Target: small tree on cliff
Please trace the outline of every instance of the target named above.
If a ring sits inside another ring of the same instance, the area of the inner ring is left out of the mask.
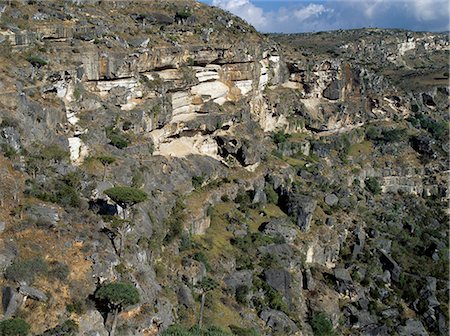
[[[123,208],[122,219],[114,220],[112,226],[113,232],[119,235],[120,243],[118,251],[117,251],[120,257],[124,250],[126,233],[130,227],[131,223],[127,218],[127,213],[128,209],[136,204],[140,203],[146,200],[148,196],[145,192],[136,188],[123,186],[118,186],[105,190],[104,193],[108,196],[117,204]]]
[[[109,335],[114,336],[117,323],[117,319],[118,315],[126,306],[133,305],[139,303],[140,299],[139,294],[137,290],[132,284],[123,282],[112,282],[114,283],[109,283],[100,287],[95,294],[95,298],[99,301],[99,303],[104,305],[108,311],[108,314],[112,314],[112,321],[110,330]]]
[[[103,175],[102,180],[105,181],[107,172],[107,168],[113,163],[116,161],[116,158],[111,156],[105,155],[99,155],[98,157],[97,155],[97,160],[101,162],[103,166],[104,170],[103,171]]]

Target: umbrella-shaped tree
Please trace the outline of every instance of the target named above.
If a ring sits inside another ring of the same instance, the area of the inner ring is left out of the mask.
[[[140,299],[139,293],[135,287],[131,283],[121,282],[113,282],[101,286],[95,293],[95,298],[108,309],[108,314],[112,314],[112,321],[110,330],[109,335],[114,336],[117,323],[118,314],[127,306],[132,305],[139,303]]]
[[[145,192],[139,189],[131,187],[122,186],[119,186],[108,189],[103,192],[108,196],[117,204],[124,209],[123,210],[122,219],[113,221],[113,227],[114,232],[118,234],[120,239],[120,244],[118,252],[119,256],[123,253],[125,245],[125,241],[126,233],[130,227],[131,222],[127,218],[127,213],[128,209],[136,204],[140,203],[146,200],[148,196]]]

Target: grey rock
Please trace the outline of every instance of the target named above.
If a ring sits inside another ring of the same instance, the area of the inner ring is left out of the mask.
[[[26,213],[30,219],[34,221],[38,225],[42,225],[52,227],[56,226],[60,220],[60,215],[58,210],[56,207],[48,205],[33,205],[26,210]]]
[[[251,270],[241,270],[235,272],[229,276],[224,279],[225,284],[226,284],[228,289],[234,294],[237,288],[243,286],[247,286],[249,289],[252,285],[252,278],[253,274]]]
[[[1,221],[0,222],[0,234],[3,233],[6,227],[5,222]]]
[[[352,279],[350,274],[348,270],[344,268],[335,268],[334,270],[334,274],[335,278],[339,281],[348,282],[352,282]]]
[[[14,242],[10,241],[6,241],[0,249],[0,269],[4,269],[10,265],[12,264],[13,260],[17,257],[18,253],[18,251],[17,247]]]
[[[268,326],[275,332],[280,333],[287,335],[294,333],[299,329],[292,320],[290,320],[288,316],[284,313],[280,311],[270,309],[266,309],[261,312],[260,317],[266,324]]]
[[[285,267],[291,267],[292,261],[293,263],[294,252],[291,247],[287,244],[270,244],[272,245],[263,246],[258,249],[260,253],[265,254],[273,255],[274,256],[280,260],[280,265],[282,265]]]
[[[356,258],[359,253],[361,253],[364,247],[365,243],[365,233],[363,228],[359,227],[357,227],[355,231],[356,239],[354,247],[353,245],[352,257],[355,258]]]
[[[276,290],[285,297],[289,304],[291,297],[291,275],[286,269],[276,269],[269,269],[264,271],[264,279],[270,287]]]
[[[86,336],[106,336],[109,334],[105,328],[104,324],[104,320],[102,316],[99,311],[95,310],[88,310],[85,314],[81,315],[78,322],[79,330],[79,335]]]
[[[193,298],[191,290],[185,285],[181,285],[178,290],[177,297],[178,298],[178,302],[180,305],[184,305],[185,307],[190,308],[194,306],[195,304],[194,298]]]
[[[5,144],[9,146],[17,152],[20,151],[21,147],[22,147],[19,133],[16,131],[14,127],[6,127],[0,130],[0,144]]]
[[[267,202],[267,197],[263,189],[258,188],[258,189],[255,190],[252,201],[252,204],[258,204],[265,205]]]
[[[379,233],[378,230],[372,228],[368,230],[368,236],[371,238],[377,238],[379,237]]]
[[[365,329],[362,333],[362,335],[367,336],[384,336],[389,335],[389,330],[387,326],[386,325],[382,325],[380,326],[370,326]]]
[[[389,254],[391,251],[392,244],[392,240],[383,238],[381,238],[376,241],[376,245],[379,249],[384,251],[385,253]]]
[[[203,279],[206,275],[206,269],[203,263],[197,261],[192,259],[187,259],[183,260],[183,269],[184,271],[183,278],[186,282],[194,285],[202,281]]]
[[[322,96],[330,100],[338,100],[340,97],[341,85],[339,80],[333,80],[325,89],[322,94],[324,95]]]
[[[332,227],[334,227],[336,223],[335,219],[331,217],[329,217],[325,220],[327,221],[325,222],[327,226]]]
[[[390,308],[385,310],[381,313],[384,317],[389,318],[395,318],[399,316],[399,310],[395,308]]]
[[[426,277],[427,284],[425,288],[431,292],[435,292],[437,287],[437,279],[434,277],[432,277],[428,276],[429,277]]]
[[[382,250],[380,250],[380,260],[384,267],[389,271],[390,271],[392,278],[395,282],[398,282],[400,278],[401,270],[402,272],[401,268],[395,260],[389,255]]]
[[[10,287],[5,287],[2,291],[2,304],[4,313],[4,317],[7,318],[15,315],[16,312],[20,307],[23,301],[23,295],[18,292],[12,288]]]
[[[381,279],[383,282],[388,284],[391,283],[391,273],[387,270],[386,269],[381,277]]]
[[[314,290],[315,286],[315,282],[310,269],[309,268],[305,270],[304,275],[304,279],[303,283],[304,285],[304,289],[310,290]]]
[[[408,319],[405,325],[399,327],[397,331],[399,335],[400,336],[427,336],[429,335],[422,323],[420,321],[412,319]]]
[[[26,296],[39,301],[46,302],[48,299],[48,297],[41,291],[33,287],[29,286],[25,284],[21,284],[19,290],[19,292],[25,296]]]
[[[297,230],[290,225],[292,225],[288,218],[284,217],[279,218],[273,218],[268,222],[263,224],[261,228],[263,233],[270,236],[275,237],[279,236],[284,238],[286,242],[293,242],[297,235]]]
[[[301,195],[294,192],[284,192],[288,195],[283,195],[281,202],[281,207],[290,215],[294,217],[297,225],[301,230],[307,232],[310,227],[313,213],[316,207],[317,203],[314,199],[310,197],[305,195]]]
[[[324,200],[327,205],[332,206],[336,205],[339,201],[339,198],[334,194],[329,194],[327,195],[326,195]]]

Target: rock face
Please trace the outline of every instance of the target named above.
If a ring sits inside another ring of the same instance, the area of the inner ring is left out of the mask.
[[[261,315],[262,320],[265,321],[266,325],[268,326],[275,332],[287,334],[291,334],[295,333],[298,329],[294,322],[290,320],[288,316],[284,313],[280,311],[273,310],[267,309],[262,312]]]
[[[2,291],[2,301],[3,307],[4,317],[8,318],[14,316],[22,304],[24,299],[22,295],[10,287],[5,287]]]
[[[310,227],[312,219],[312,215],[317,205],[317,201],[308,196],[299,194],[295,192],[290,191],[286,191],[283,199],[281,205],[289,215],[293,216],[295,220],[298,227],[303,231],[308,231]]]
[[[291,289],[291,277],[290,273],[285,270],[281,269],[269,269],[264,271],[264,278],[268,285],[282,294],[283,298],[284,296],[289,303],[291,299],[290,287]]]
[[[264,233],[270,236],[277,237],[281,237],[287,242],[292,243],[297,235],[297,231],[291,225],[290,221],[286,218],[276,218],[266,223],[263,223],[260,229]]]
[[[19,287],[19,292],[23,295],[39,301],[43,301],[44,302],[48,300],[48,297],[41,291],[35,288],[29,286],[25,284],[21,284],[20,289]]]

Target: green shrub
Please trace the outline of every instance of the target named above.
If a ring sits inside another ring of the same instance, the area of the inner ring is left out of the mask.
[[[50,269],[48,273],[49,276],[53,277],[62,281],[67,279],[67,278],[69,274],[70,273],[69,268],[65,263],[59,262],[52,262],[50,265]]]
[[[48,62],[42,58],[38,56],[34,55],[30,55],[26,57],[26,59],[27,61],[34,66],[39,68],[46,65]]]
[[[164,221],[164,225],[167,229],[167,234],[166,234],[163,242],[167,244],[173,241],[175,238],[180,236],[183,231],[184,211],[185,207],[181,199],[178,199],[172,211],[170,216]]]
[[[32,259],[18,260],[13,263],[13,264],[6,268],[5,273],[6,279],[19,282],[20,281],[24,281],[30,284],[33,282],[36,276],[42,274],[46,274],[48,270],[48,266],[47,262],[40,257],[37,257]]]
[[[366,131],[366,137],[368,140],[387,143],[392,142],[398,142],[404,140],[406,136],[406,129],[390,129],[372,126],[370,126]]]
[[[41,152],[42,158],[45,160],[49,160],[53,161],[58,162],[58,163],[63,161],[69,159],[70,155],[68,151],[64,149],[57,145],[52,145],[45,147]]]
[[[407,119],[413,126],[418,128],[422,128],[426,130],[436,139],[444,141],[448,140],[448,123],[444,121],[439,121],[434,119],[419,112],[414,114],[415,115]]]
[[[2,152],[5,157],[11,159],[15,158],[18,154],[18,152],[11,146],[7,144],[2,144],[1,147]]]
[[[336,335],[335,331],[333,330],[333,326],[331,321],[325,313],[321,312],[314,314],[311,320],[311,326],[315,335],[318,336],[332,336]]]
[[[248,303],[248,298],[249,290],[248,286],[242,285],[236,288],[236,290],[235,297],[237,302],[243,305],[247,305]]]
[[[121,149],[128,147],[130,141],[129,140],[127,136],[123,134],[118,130],[112,127],[105,128],[106,136],[110,141],[110,144],[115,147]]]
[[[365,185],[368,190],[374,194],[379,194],[382,190],[382,189],[378,181],[375,177],[370,177],[365,180]]]
[[[207,256],[201,251],[197,251],[192,257],[193,259],[198,261],[204,264],[205,267],[207,271],[211,271],[211,267],[208,260]]]
[[[213,326],[206,327],[201,329],[195,326],[190,329],[186,329],[188,328],[178,325],[171,326],[161,333],[161,336],[218,336],[231,336],[230,334],[217,327]]]
[[[277,132],[272,135],[272,138],[275,144],[282,144],[286,142],[291,136],[291,135],[281,131]]]
[[[42,334],[39,336],[74,336],[78,335],[78,324],[72,320],[66,320],[66,321],[62,323],[62,324],[55,327],[46,331]]]
[[[278,197],[278,195],[271,185],[267,184],[266,185],[264,190],[267,197],[267,199],[268,203],[277,204],[278,204],[279,195]]]
[[[18,318],[14,318],[6,320],[0,322],[0,335],[3,336],[24,336],[28,335],[28,333],[31,327],[29,324],[22,319]]]
[[[87,310],[86,302],[82,300],[76,299],[74,299],[71,303],[67,304],[66,307],[67,312],[71,313],[75,313],[79,315],[80,315],[84,314]]]
[[[235,336],[259,336],[259,334],[255,328],[244,328],[233,325],[228,326]]]
[[[202,187],[202,186],[205,181],[205,179],[203,175],[199,175],[201,176],[196,176],[192,177],[192,184],[194,188],[194,189],[198,189]]]
[[[192,12],[188,9],[184,9],[180,11],[177,11],[176,13],[176,17],[177,17],[181,19],[186,19],[190,17],[191,15],[192,17]]]

